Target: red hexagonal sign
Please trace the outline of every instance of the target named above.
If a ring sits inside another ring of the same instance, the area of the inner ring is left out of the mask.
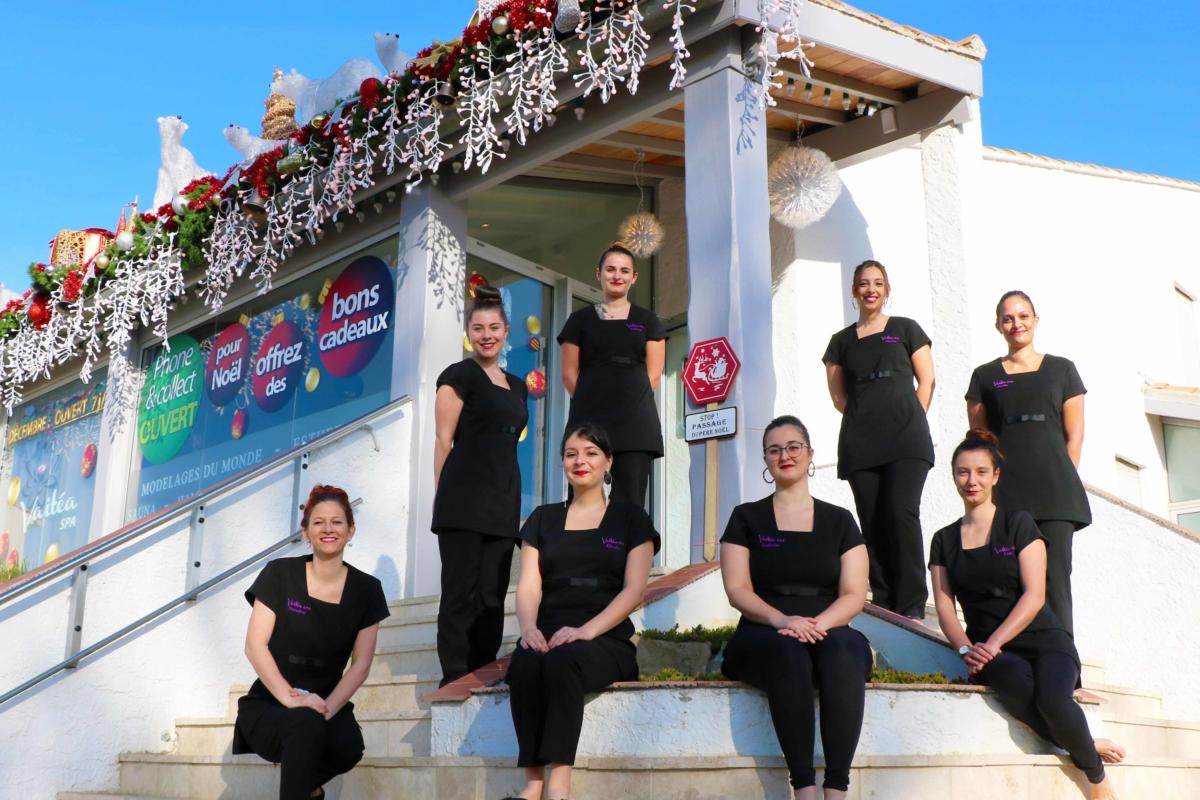
[[[702,405],[724,401],[732,390],[732,386],[740,368],[740,362],[726,336],[695,343],[692,347],[686,362],[682,379],[692,403]]]

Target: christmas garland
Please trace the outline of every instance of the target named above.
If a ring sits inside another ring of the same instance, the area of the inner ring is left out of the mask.
[[[110,398],[105,411],[119,424],[132,401],[127,347],[139,322],[165,340],[167,317],[184,289],[183,271],[204,269],[197,289],[209,307],[219,310],[231,285],[248,271],[261,292],[269,291],[273,274],[305,237],[315,242],[324,224],[355,208],[354,195],[375,185],[374,174],[404,170],[406,191],[437,172],[453,145],[440,136],[446,114],[456,109],[463,129],[461,170],[476,164],[484,171],[509,148],[508,137],[524,145],[528,135],[554,123],[557,81],[570,67],[564,39],[554,31],[559,0],[507,0],[466,28],[458,41],[433,44],[418,53],[403,72],[363,81],[355,98],[308,121],[277,148],[230,168],[223,178],[205,175],[182,189],[169,203],[140,216],[88,263],[62,266],[30,265],[31,288],[0,311],[0,400],[11,414],[27,381],[49,376],[54,366],[82,357],[81,378],[88,381],[95,361],[108,349]],[[593,0],[583,3],[575,36],[580,71],[572,76],[585,96],[596,91],[606,103],[621,84],[635,94],[650,38],[635,0]],[[687,52],[681,30],[684,14],[694,11],[693,0],[653,0],[672,13],[672,89],[683,84]],[[758,0],[763,17],[782,11],[787,18],[776,40],[794,33],[797,0]],[[757,79],[763,105],[774,103],[768,94],[780,48],[774,46]],[[502,97],[511,100],[508,113],[499,120]]]

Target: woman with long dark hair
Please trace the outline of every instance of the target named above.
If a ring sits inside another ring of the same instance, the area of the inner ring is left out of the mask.
[[[496,659],[502,639],[504,609],[521,507],[521,479],[515,450],[527,420],[527,387],[523,380],[499,367],[510,326],[498,291],[486,286],[476,288],[474,300],[466,315],[467,335],[472,355],[446,368],[438,378],[435,406],[436,435],[434,472],[437,483],[431,528],[438,538],[441,561],[441,595],[438,616],[437,647],[442,670],[442,686]]]
[[[355,534],[353,510],[345,490],[318,484],[311,490],[302,515],[303,535],[313,551],[309,556],[271,560],[244,594],[252,607],[244,652],[258,676],[247,695],[239,700],[234,733],[233,754],[253,753],[280,765],[280,800],[324,797],[323,784],[353,768],[363,758],[364,742],[350,699],[367,677],[374,656],[379,624],[389,613],[380,581],[343,561],[344,550]]]

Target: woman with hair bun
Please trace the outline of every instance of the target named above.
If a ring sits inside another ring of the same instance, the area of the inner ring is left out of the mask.
[[[1035,351],[1034,336],[1039,320],[1030,297],[1022,291],[1005,292],[997,305],[995,326],[1008,343],[1008,354],[975,368],[966,395],[969,424],[974,428],[991,430],[1002,444],[1009,467],[1005,481],[997,486],[997,501],[1008,509],[1029,511],[1045,538],[1047,553],[1047,602],[1067,631],[1073,635],[1073,607],[1070,583],[1073,533],[1091,523],[1090,506],[1077,470],[1084,439],[1084,386],[1075,365],[1068,359]]]
[[[632,304],[628,296],[638,279],[633,253],[621,243],[613,243],[602,253],[595,273],[604,293],[602,302],[579,309],[570,315],[556,339],[561,346],[562,381],[571,399],[567,428],[587,422],[600,426],[610,435],[613,449],[612,494],[616,499],[644,508],[652,462],[664,454],[662,432],[654,395],[664,369],[667,333],[654,311]]]
[[[838,477],[849,482],[869,555],[872,603],[905,616],[923,620],[928,596],[923,562],[924,546],[920,520],[920,504],[924,483],[935,458],[926,414],[935,388],[930,339],[915,320],[883,313],[891,288],[885,266],[871,259],[855,267],[850,291],[859,311],[858,322],[834,334],[823,357],[831,400],[843,417],[838,444]]]
[[[344,550],[355,535],[353,511],[345,490],[319,484],[311,490],[302,515],[303,536],[313,551],[309,555],[270,561],[244,594],[252,609],[244,650],[258,677],[245,697],[240,698],[234,731],[233,754],[252,753],[280,765],[279,800],[324,797],[323,784],[353,768],[363,757],[364,743],[350,700],[367,676],[374,656],[379,623],[390,615],[380,581],[343,561]]]
[[[996,437],[987,430],[971,429],[952,455],[953,478],[964,505],[964,516],[933,534],[929,564],[940,628],[965,661],[970,677],[992,688],[1007,711],[1046,740],[1067,751],[1073,763],[1087,775],[1093,800],[1115,798],[1103,765],[1123,760],[1125,750],[1109,740],[1092,738],[1086,719],[1073,697],[1082,666],[1072,638],[1046,601],[1046,539],[1028,512],[1000,507],[993,500],[994,489],[1012,476],[1012,469],[1004,465]],[[966,620],[965,632],[955,610],[956,598]]]
[[[496,659],[502,641],[504,609],[521,508],[521,478],[515,449],[528,418],[526,385],[522,379],[503,370],[499,363],[509,332],[509,322],[498,290],[485,286],[476,288],[473,302],[465,317],[471,355],[445,369],[438,378],[435,411],[436,436],[434,466],[436,488],[431,529],[438,537],[441,565],[441,595],[438,616],[437,647],[445,685]]]

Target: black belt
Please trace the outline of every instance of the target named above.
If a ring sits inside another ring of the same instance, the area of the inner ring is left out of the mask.
[[[503,434],[518,435],[521,429],[514,425],[501,425],[496,427],[496,431]]]
[[[323,669],[326,665],[326,661],[320,658],[299,656],[292,654],[287,657],[288,664],[291,664],[314,669]]]
[[[1022,414],[1007,417],[1003,420],[1005,425],[1033,422],[1046,422],[1046,414]]]
[[[642,363],[632,357],[620,356],[607,356],[592,363],[597,366],[614,365],[621,366],[631,366]]]
[[[857,382],[862,383],[874,381],[879,379],[891,377],[893,373],[889,370],[881,370],[863,375],[857,376]]]
[[[623,586],[612,581],[595,578],[577,577],[570,578],[558,578],[543,581],[543,587],[552,589],[575,588],[587,588],[606,589],[620,591]]]
[[[766,593],[770,595],[793,597],[820,597],[836,599],[837,595],[821,588],[804,585],[778,585],[767,588]]]

